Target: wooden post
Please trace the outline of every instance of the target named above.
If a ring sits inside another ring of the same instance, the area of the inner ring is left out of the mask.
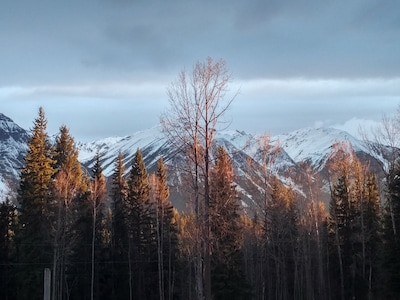
[[[50,300],[51,282],[51,270],[49,268],[45,268],[44,271],[44,300]]]

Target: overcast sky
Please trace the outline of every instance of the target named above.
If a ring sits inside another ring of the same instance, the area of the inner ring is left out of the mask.
[[[308,126],[333,126],[355,131],[359,122],[379,122],[384,114],[394,113],[400,103],[400,0],[353,0],[349,1],[293,0],[224,0],[220,1],[172,0],[96,0],[42,1],[0,1],[0,111],[26,129],[31,128],[39,107],[43,107],[47,116],[49,134],[56,133],[60,125],[67,124],[76,140],[87,141],[109,136],[121,136],[158,125],[160,114],[168,108],[166,89],[182,69],[191,70],[196,61],[205,61],[208,56],[225,60],[232,74],[231,91],[241,90],[226,117],[232,121],[231,128],[249,132],[278,134]]]

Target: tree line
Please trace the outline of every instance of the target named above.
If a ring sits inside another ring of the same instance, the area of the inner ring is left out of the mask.
[[[108,179],[102,174],[101,155],[97,153],[93,169],[85,170],[78,160],[78,151],[67,127],[62,125],[55,141],[51,142],[46,130],[47,121],[42,107],[34,122],[15,203],[9,199],[0,204],[0,299],[43,299],[44,269],[51,269],[51,299],[207,299],[398,299],[400,295],[400,245],[398,236],[400,212],[400,167],[397,150],[391,147],[394,157],[385,169],[385,192],[379,191],[378,177],[365,166],[346,143],[334,145],[328,165],[327,179],[330,199],[328,208],[320,199],[320,186],[315,171],[306,163],[301,165],[304,190],[300,193],[294,184],[285,184],[271,171],[275,155],[265,139],[260,141],[261,164],[251,164],[261,197],[259,210],[253,215],[246,214],[241,204],[229,151],[214,140],[220,119],[234,98],[223,103],[230,77],[224,62],[209,59],[205,62],[196,64],[192,73],[182,72],[168,90],[171,108],[161,119],[164,131],[185,161],[180,170],[181,192],[191,206],[187,211],[177,211],[173,206],[168,184],[167,169],[161,156],[158,161],[156,171],[150,175],[139,148],[131,162],[125,162],[122,152],[115,159],[113,174]]]

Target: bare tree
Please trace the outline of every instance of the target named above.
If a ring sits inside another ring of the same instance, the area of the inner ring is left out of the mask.
[[[323,184],[318,171],[313,168],[310,162],[304,162],[299,164],[301,170],[301,174],[298,179],[298,182],[304,182],[304,187],[305,197],[301,199],[301,203],[299,203],[300,229],[301,227],[300,242],[302,249],[302,261],[304,273],[305,291],[308,299],[327,299],[326,274],[326,269],[324,269],[324,246],[325,232],[324,228],[327,217],[324,203],[320,199],[320,188]]]
[[[197,62],[190,74],[185,71],[180,72],[178,79],[171,84],[167,91],[170,105],[169,111],[161,117],[161,124],[164,131],[176,147],[190,159],[191,163],[190,171],[193,176],[192,186],[195,196],[195,213],[201,234],[197,239],[197,266],[196,270],[197,292],[199,299],[211,299],[210,250],[209,245],[210,231],[209,208],[209,181],[211,160],[210,155],[218,124],[221,124],[222,118],[237,94],[225,100],[231,77],[224,60],[215,61],[210,57],[203,63]]]
[[[393,179],[392,176],[398,162],[398,158],[400,155],[400,106],[399,106],[396,117],[392,117],[384,115],[380,125],[368,131],[364,128],[360,128],[359,132],[371,154],[377,157],[381,157],[383,160],[381,167],[386,179],[386,188],[388,189]],[[396,226],[393,204],[390,197],[388,197],[388,205],[391,218],[393,231],[396,237],[398,229]]]

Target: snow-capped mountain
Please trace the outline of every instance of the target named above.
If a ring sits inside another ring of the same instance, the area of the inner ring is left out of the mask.
[[[23,165],[23,161],[27,148],[27,144],[29,137],[27,131],[23,129],[2,113],[0,113],[0,198],[5,195],[6,191],[8,190],[8,186],[12,186],[15,184],[15,180],[19,177],[19,170]]]
[[[168,146],[168,142],[164,135],[160,131],[159,127],[155,127],[144,131],[137,132],[132,135],[124,137],[111,137],[87,143],[76,143],[79,150],[79,159],[85,166],[92,167],[97,152],[99,152],[102,161],[103,171],[106,176],[110,176],[113,172],[115,160],[120,151],[123,154],[124,160],[128,167],[138,148],[142,151],[147,166],[150,167],[155,165],[161,154],[164,158],[169,155],[163,150]],[[172,148],[167,150],[171,152]]]
[[[355,152],[365,160],[377,160],[369,155],[364,143],[346,132],[329,128],[303,128],[288,134],[270,137],[256,136],[239,131],[225,131],[217,134],[216,143],[225,147],[231,157],[236,176],[237,189],[242,193],[242,203],[244,207],[256,209],[260,204],[260,190],[262,190],[262,178],[265,174],[264,166],[286,184],[291,185],[302,194],[302,187],[298,180],[301,176],[302,169],[298,166],[302,162],[307,162],[319,172],[323,172],[332,150],[334,144],[340,142],[351,144]],[[162,132],[160,127],[156,126],[147,130],[141,131],[125,137],[111,137],[87,143],[77,142],[76,144],[79,150],[79,158],[82,164],[90,171],[93,166],[95,157],[98,152],[102,161],[103,171],[106,176],[112,176],[115,161],[120,151],[123,155],[127,173],[129,171],[131,163],[137,149],[142,151],[148,171],[154,173],[157,161],[161,155],[169,169],[169,181],[173,192],[178,193],[181,183],[180,167],[184,161],[178,150],[170,143]],[[28,132],[20,127],[7,117],[0,113],[0,198],[4,198],[6,190],[5,182],[17,182],[27,148]],[[180,209],[184,209],[186,204],[184,197],[175,197],[179,203],[173,203]]]
[[[355,152],[363,152],[368,153],[368,150],[364,142],[357,139],[348,133],[337,129],[329,128],[303,128],[284,135],[280,135],[273,137],[273,141],[279,142],[281,146],[296,163],[303,162],[308,162],[315,168],[321,170],[324,166],[332,150],[333,145],[339,142],[344,142],[350,144]]]
[[[283,182],[293,187],[302,193],[303,188],[299,182],[302,170],[298,164],[302,162],[308,162],[315,169],[322,173],[331,154],[333,145],[339,142],[352,146],[353,150],[364,160],[376,160],[368,154],[368,150],[362,142],[346,132],[329,128],[303,128],[285,135],[269,137],[255,136],[239,131],[226,131],[216,134],[216,144],[224,146],[230,154],[236,175],[236,185],[242,196],[242,203],[245,207],[252,208],[260,206],[263,174],[263,164],[267,167],[270,173],[274,174]],[[155,127],[136,133],[130,136],[109,138],[103,139],[89,143],[79,143],[80,161],[89,169],[93,168],[95,155],[98,151],[102,159],[105,176],[112,176],[115,160],[119,152],[123,153],[127,171],[138,147],[142,151],[146,165],[151,172],[155,170],[157,159],[162,156],[170,171],[169,178],[171,187],[175,190],[179,188],[180,176],[180,165],[184,163],[176,149],[168,141],[161,131],[160,127]],[[179,209],[184,209],[184,200],[180,198],[179,203],[174,203]]]

